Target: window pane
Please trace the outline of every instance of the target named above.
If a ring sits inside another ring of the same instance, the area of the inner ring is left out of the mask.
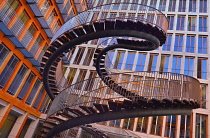
[[[164,45],[163,43],[162,50],[169,51],[170,51],[172,44],[171,46],[172,42],[172,36],[173,35],[169,34],[168,33],[166,43]]]
[[[164,72],[168,72],[169,56],[170,55],[161,55],[161,58],[160,67],[159,71]]]
[[[27,92],[30,86],[35,75],[31,72],[28,77],[25,83],[20,92],[18,96],[18,98],[22,100]]]
[[[13,55],[10,59],[8,63],[0,75],[0,87],[4,87],[6,83],[10,77],[14,70],[19,60],[16,56]]]
[[[199,58],[198,57],[197,70],[197,78],[206,79],[207,79],[207,59]]]
[[[207,2],[208,4],[207,0],[200,0],[200,5],[199,12],[203,13],[207,13],[207,4],[208,6]]]
[[[207,54],[207,36],[199,36],[198,41],[198,53]]]
[[[122,64],[124,57],[125,51],[118,51],[114,64],[114,68],[117,69],[121,69]]]
[[[13,95],[15,94],[20,85],[28,70],[28,68],[24,65],[22,65],[17,74],[15,77],[15,78],[10,86],[8,90],[9,93]]]
[[[187,30],[190,31],[195,31],[196,25],[196,17],[194,16],[188,16],[188,25]]]
[[[181,12],[185,12],[186,6],[186,0],[179,0],[179,6],[178,11]]]
[[[128,119],[124,119],[123,128],[126,129],[133,130],[134,122],[134,118],[126,118]]]
[[[183,35],[176,34],[175,38],[174,47],[174,51],[182,52],[183,44]]]
[[[185,76],[186,75],[193,76],[194,64],[194,58],[190,57],[186,57],[185,59],[185,63],[184,66],[185,64],[184,71]]]
[[[136,131],[145,132],[146,132],[148,120],[148,117],[139,117],[138,119]]]
[[[34,86],[33,87],[33,88],[30,93],[30,94],[27,99],[26,102],[26,103],[30,105],[34,98],[34,97],[36,94],[40,86],[41,82],[38,78]]]
[[[156,66],[158,55],[153,55],[152,53],[150,56],[148,67],[148,71],[156,71]]]
[[[194,53],[195,45],[195,36],[188,35],[187,37],[186,46],[186,52],[193,53]]]
[[[4,44],[0,44],[0,67],[9,53],[9,48],[8,50]]]
[[[136,69],[134,70],[139,71],[144,71],[145,62],[146,58],[146,53],[139,53],[138,56],[137,64],[136,65]]]
[[[199,31],[202,32],[207,32],[207,17],[201,16],[199,18]]]
[[[161,11],[165,11],[166,5],[166,0],[160,0],[159,7],[158,9]]]
[[[196,12],[196,0],[189,0],[189,12]]]
[[[168,11],[175,11],[176,4],[176,0],[170,0],[169,2],[169,6]]]
[[[176,30],[184,30],[185,18],[185,16],[178,16],[177,21],[177,25]]]
[[[183,138],[190,138],[190,125],[191,127],[190,121],[191,117],[190,119],[190,115],[181,115],[181,119],[180,124],[181,122],[180,127],[180,137]]]
[[[172,72],[175,73],[180,73],[181,67],[181,57],[177,56],[175,56],[174,55],[173,59],[172,63],[173,61],[172,66]]]
[[[167,17],[169,20],[169,30],[173,30],[174,20],[174,15],[168,15]]]
[[[84,53],[85,49],[84,47],[79,47],[78,50],[77,55],[75,57],[74,64],[79,64]]]
[[[128,53],[125,66],[125,70],[132,70],[134,60],[135,56],[135,53],[133,52],[128,52]]]
[[[88,50],[86,56],[84,60],[83,65],[85,65],[89,66],[90,63],[94,52],[95,48],[88,48]]]
[[[174,115],[170,116],[166,116],[166,120],[165,131],[165,137],[175,137],[175,135],[176,129],[175,131],[176,123],[176,116]]]
[[[45,92],[44,87],[42,87],[39,94],[38,95],[38,96],[33,106],[35,108],[37,108],[44,94],[44,90]]]

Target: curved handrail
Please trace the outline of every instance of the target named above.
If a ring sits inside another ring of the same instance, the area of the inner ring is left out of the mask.
[[[166,98],[171,100],[176,99],[183,100],[185,99],[190,100],[194,100],[199,101],[200,96],[199,89],[200,84],[198,80],[190,76],[175,73],[161,72],[123,72],[121,73],[111,74],[112,79],[116,79],[118,81],[118,85],[122,86],[122,87],[139,95],[140,96],[144,97],[148,100],[154,98],[160,100]],[[65,89],[55,98],[49,111],[47,116],[49,116],[66,107],[76,108],[79,106],[87,106],[87,105],[91,106],[95,103],[107,103],[107,101],[112,100],[123,101],[121,100],[127,99],[126,97],[132,97],[133,99],[138,98],[137,96],[129,95],[125,97],[120,95],[111,90],[113,88],[106,86],[101,86],[98,84],[104,84],[100,77],[97,77],[89,79],[79,82],[78,82]],[[124,75],[131,75],[130,79],[126,81],[123,79]],[[103,93],[109,91],[114,92],[110,94]],[[74,95],[76,97],[74,100]]]
[[[77,15],[76,15],[70,19],[58,30],[54,36],[51,41],[51,44],[57,38],[67,31],[71,30],[71,29],[81,25],[85,24],[89,22],[93,22],[105,18],[97,17],[96,19],[92,19],[94,13],[99,13],[112,11],[113,9],[113,12],[122,12],[121,9],[116,10],[114,9],[114,5],[118,5],[119,7],[124,4],[129,5],[135,4],[137,3],[113,3],[109,4],[106,4],[98,6],[92,8],[82,12]],[[141,10],[138,10],[137,14],[140,14],[145,16],[141,19],[145,19],[150,22],[161,28],[166,32],[168,28],[169,25],[168,20],[164,14],[160,11],[152,7],[140,4],[137,4],[137,5],[141,6]],[[108,10],[103,8],[104,6],[108,6],[106,5],[110,5],[111,8],[109,9]],[[112,15],[113,17],[111,18],[115,19],[117,17],[119,17],[119,15],[115,14],[117,15]],[[162,17],[158,20],[157,20],[158,18],[156,17]],[[154,18],[151,17],[153,16]],[[122,17],[124,17],[123,15]],[[154,21],[151,21],[152,20]]]

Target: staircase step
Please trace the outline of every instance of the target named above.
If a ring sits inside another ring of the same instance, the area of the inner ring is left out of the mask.
[[[84,35],[85,35],[85,33],[83,29],[84,28],[77,28],[72,30],[77,34],[78,37]]]
[[[100,113],[107,112],[109,111],[108,106],[104,104],[100,104],[94,103],[93,104]]]
[[[92,24],[88,25],[84,25],[83,27],[87,34],[90,33],[94,32],[94,29]]]
[[[73,109],[66,107],[68,108],[64,108],[68,111],[71,112],[76,115],[79,116],[81,116],[86,115],[84,113],[77,109]]]

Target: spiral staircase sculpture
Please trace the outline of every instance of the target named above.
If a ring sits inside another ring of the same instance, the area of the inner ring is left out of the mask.
[[[173,73],[155,72],[123,72],[110,74],[107,70],[105,65],[107,52],[116,48],[121,48],[142,51],[148,51],[153,50],[165,43],[166,37],[166,33],[168,26],[168,21],[162,13],[154,8],[138,4],[138,10],[133,12],[144,16],[135,17],[119,16],[118,14],[123,11],[113,7],[123,7],[124,3],[113,3],[96,7],[83,12],[75,16],[63,25],[53,38],[42,60],[41,69],[43,77],[43,83],[48,94],[53,101],[44,124],[42,132],[46,137],[51,137],[63,131],[76,126],[97,122],[125,118],[145,116],[172,115],[181,115],[190,114],[192,109],[199,108],[199,102],[200,98],[199,91],[199,84],[198,80],[188,76]],[[117,44],[110,45],[102,49],[96,49],[93,60],[99,77],[93,78],[79,82],[63,89],[62,91],[58,92],[56,77],[56,73],[60,67],[59,63],[63,55],[82,43],[91,40],[106,37],[117,37],[122,37],[117,39]],[[111,10],[119,13],[109,18],[102,16],[103,12],[110,12]],[[133,76],[133,80],[126,82],[122,81],[122,75],[127,74]],[[97,87],[102,83],[106,85],[102,87]],[[125,37],[129,37],[134,39],[122,39]],[[142,78],[136,80],[135,77]],[[108,5],[110,9],[106,9]],[[105,93],[110,91],[113,93]],[[130,5],[128,2],[126,5]]]

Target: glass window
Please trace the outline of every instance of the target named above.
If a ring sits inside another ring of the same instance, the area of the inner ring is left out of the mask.
[[[189,0],[189,12],[196,12],[196,0]]]
[[[186,48],[186,52],[193,53],[194,53],[195,45],[195,36],[193,35],[187,35]]]
[[[175,37],[174,47],[174,51],[181,52],[182,52],[183,46],[183,35],[181,34],[176,34]]]
[[[76,83],[77,83],[74,88],[80,90],[82,89],[83,85],[83,81],[85,78],[87,71],[88,70],[85,70],[81,69],[78,76],[81,76],[77,78]]]
[[[176,0],[170,0],[169,3],[168,11],[174,12],[175,10],[176,4]]]
[[[123,61],[125,53],[125,51],[117,51],[117,55],[114,63],[114,68],[117,69],[121,69],[121,68]]]
[[[49,106],[50,106],[51,100],[47,94],[46,94],[44,99],[39,110],[40,112],[45,113],[46,113]]]
[[[207,7],[208,3],[207,5],[208,1],[206,0],[200,0],[200,3],[199,12],[203,13],[207,13]]]
[[[207,17],[205,16],[200,16],[199,19],[199,31],[202,32],[207,32]]]
[[[164,72],[168,72],[169,59],[169,55],[161,55],[161,58],[160,67],[159,71]]]
[[[95,50],[95,48],[88,48],[88,50],[86,56],[84,60],[83,65],[89,66],[93,55]]]
[[[180,73],[181,67],[181,56],[175,56],[173,57],[172,66],[172,72],[175,73]]]
[[[20,92],[18,96],[18,98],[22,100],[26,94],[28,90],[31,85],[33,78],[34,80],[35,75],[31,72],[28,77]]]
[[[106,57],[106,63],[108,68],[110,68],[114,65],[112,65],[112,61],[114,56],[115,51],[111,50],[112,51],[108,51]]]
[[[0,67],[9,53],[9,48],[8,50],[4,44],[0,44]]]
[[[190,130],[190,126],[191,126],[190,122],[191,118],[190,115],[181,115],[180,128],[180,138],[190,138],[190,133],[191,135]]]
[[[6,119],[3,124],[1,128],[0,129],[0,137],[3,138],[7,138],[9,136],[10,132],[12,129],[17,119],[17,117],[10,114],[8,114],[8,117],[7,115]]]
[[[164,45],[163,43],[162,50],[166,51],[170,51],[172,44],[172,34],[168,34],[167,37],[166,43]]]
[[[41,34],[39,35],[38,36],[36,40],[39,45],[41,45],[41,44],[43,41],[44,40]]]
[[[137,64],[136,65],[136,69],[134,70],[139,71],[144,71],[145,62],[146,58],[146,53],[139,53],[138,56]]]
[[[77,69],[75,68],[70,68],[70,70],[67,77],[69,85],[71,85],[72,82],[76,73]]]
[[[13,55],[10,59],[8,63],[0,75],[0,87],[4,87],[6,83],[10,77],[14,70],[16,66],[19,61],[19,59],[15,56]]]
[[[154,8],[156,8],[156,6],[157,0],[151,0],[150,2],[150,6]]]
[[[135,52],[129,52],[128,50],[128,53],[125,66],[125,70],[132,70],[134,60],[135,56]]]
[[[187,30],[190,31],[195,31],[196,25],[196,16],[188,16],[188,23]]]
[[[169,30],[173,30],[174,20],[174,15],[168,15],[167,17],[169,21]]]
[[[198,39],[198,53],[207,54],[207,36],[199,36]]]
[[[128,119],[124,119],[123,125],[123,129],[126,129],[133,130],[134,122],[134,118],[126,118]]]
[[[135,4],[131,4],[130,10],[137,10],[137,6],[139,5]],[[132,3],[138,3],[138,0],[133,0]]]
[[[179,0],[179,6],[178,11],[181,12],[185,12],[186,6],[186,0]]]
[[[165,131],[165,137],[175,137],[176,128],[175,130],[176,126],[176,116],[174,115],[170,116],[166,116],[166,120]]]
[[[158,55],[150,54],[150,57],[148,67],[148,71],[156,71],[156,68],[157,64],[156,66]]]
[[[165,11],[166,5],[166,0],[160,0],[159,7],[158,9],[161,11]]]
[[[18,0],[8,0],[8,2],[10,5],[14,10],[15,12],[16,10],[19,6],[21,6]]]
[[[78,66],[80,62],[84,53],[85,49],[85,47],[79,47],[78,50],[77,55],[75,57],[73,64],[78,64]]]
[[[35,32],[36,34],[37,29],[34,24],[35,23],[32,23],[29,28],[30,29],[28,29],[32,36],[33,35],[34,37]]]
[[[185,16],[178,16],[177,21],[176,31],[177,30],[184,30],[185,18]]]
[[[195,137],[198,138],[207,138],[208,137],[207,132],[207,127],[208,129],[207,124],[207,119],[208,119],[206,115],[198,114],[196,114],[196,124],[195,128],[196,126],[195,130],[196,128],[195,133]]]
[[[150,134],[161,135],[162,126],[163,120],[162,122],[162,117],[160,116],[155,116],[157,117],[152,117],[152,122]]]
[[[88,80],[85,81],[85,86],[84,90],[87,91],[88,91],[92,90],[93,86],[94,88],[96,84],[94,84],[94,83],[96,79],[93,78],[95,78],[97,74],[96,71],[90,71],[90,74]]]
[[[130,4],[121,4],[122,8],[121,6],[121,10],[127,10],[129,5]],[[124,0],[124,3],[128,2],[126,1],[128,0]]]
[[[21,12],[20,16],[19,16],[21,20],[25,25],[29,19],[30,19],[27,13],[25,12],[27,11],[22,11],[24,12]]]
[[[24,65],[22,65],[17,74],[15,77],[15,78],[10,86],[8,90],[9,93],[13,95],[15,94],[20,85],[28,70],[28,68]]]
[[[146,133],[147,126],[148,122],[148,117],[139,117],[137,123],[136,131],[145,132]]]
[[[118,127],[120,127],[120,123],[121,119],[116,119],[118,120],[111,120],[109,126]]]
[[[29,96],[28,97],[26,101],[26,103],[30,105],[33,100],[35,96],[38,91],[39,88],[41,84],[41,82],[38,78],[37,80],[31,91]]]
[[[206,79],[207,79],[207,59],[203,58],[198,58],[197,69],[197,78]]]
[[[193,76],[194,64],[194,58],[192,57],[185,57],[185,61],[184,66],[185,64],[184,71],[185,76],[186,75]]]
[[[206,93],[207,95],[207,87],[208,89],[207,84],[201,84],[201,88],[202,100],[202,106],[200,107],[205,108],[206,108],[207,101],[206,97],[207,99]]]
[[[44,87],[42,87],[39,94],[38,95],[38,96],[35,101],[33,105],[33,106],[35,109],[39,107],[38,106],[43,96],[45,91]]]

